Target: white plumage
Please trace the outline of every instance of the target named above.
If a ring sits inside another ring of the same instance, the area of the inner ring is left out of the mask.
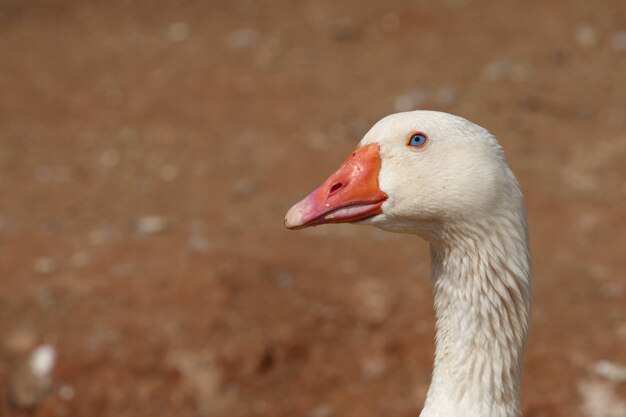
[[[372,225],[390,231],[416,234],[430,242],[436,320],[436,353],[432,380],[421,417],[515,417],[520,415],[519,390],[521,367],[530,314],[530,260],[524,204],[518,185],[495,138],[484,129],[460,117],[438,112],[415,111],[391,115],[376,123],[361,141],[357,150],[325,183],[289,211],[286,218],[286,227],[297,228],[332,222],[355,222]],[[426,135],[428,142],[422,147],[407,146],[407,139],[416,132]],[[372,156],[375,147],[378,155]]]

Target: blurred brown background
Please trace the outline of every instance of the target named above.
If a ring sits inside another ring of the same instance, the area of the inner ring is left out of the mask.
[[[417,416],[429,382],[433,349],[433,319],[427,245],[416,237],[388,234],[368,227],[336,226],[295,233],[282,229],[283,216],[288,207],[322,181],[345,158],[372,123],[390,112],[420,108],[449,111],[487,127],[499,138],[527,196],[534,261],[534,312],[523,383],[523,404],[526,417],[617,417],[626,415],[626,226],[626,4],[623,0],[583,1],[287,1],[49,1],[0,0],[0,375],[2,415],[65,416],[289,416],[320,417]]]

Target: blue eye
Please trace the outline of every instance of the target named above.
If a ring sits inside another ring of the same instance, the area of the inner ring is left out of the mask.
[[[424,146],[427,143],[428,139],[426,135],[422,133],[415,133],[413,134],[412,134],[407,142],[407,146],[416,148],[420,148]]]

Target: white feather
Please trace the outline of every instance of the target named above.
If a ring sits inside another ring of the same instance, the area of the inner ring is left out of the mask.
[[[437,332],[434,372],[421,417],[515,417],[520,415],[519,389],[521,368],[530,315],[530,262],[525,211],[522,194],[496,139],[484,129],[460,117],[438,112],[416,111],[391,115],[378,122],[364,137],[360,144],[379,143],[381,156],[380,187],[390,197],[383,205],[383,213],[363,222],[391,231],[418,234],[430,242]],[[414,132],[424,132],[430,139],[423,149],[407,149],[406,140]]]

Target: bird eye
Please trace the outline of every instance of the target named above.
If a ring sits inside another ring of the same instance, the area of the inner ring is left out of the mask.
[[[409,138],[407,142],[407,146],[414,148],[421,148],[425,146],[428,141],[428,139],[426,135],[420,132],[416,133],[413,133]]]

